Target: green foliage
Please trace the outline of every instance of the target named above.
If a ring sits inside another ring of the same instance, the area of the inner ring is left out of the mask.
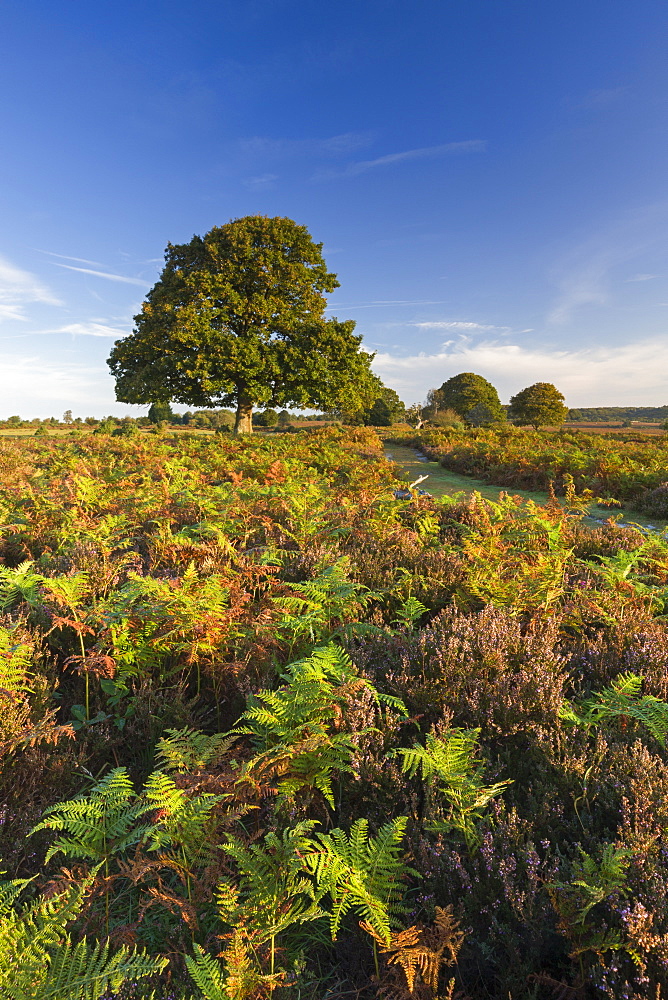
[[[564,395],[551,383],[538,382],[524,389],[510,399],[509,415],[512,420],[519,424],[530,424],[537,430],[544,425],[561,425],[567,417],[568,410],[564,403]]]
[[[325,319],[326,294],[339,286],[334,274],[327,271],[320,244],[314,244],[306,228],[284,217],[247,216],[216,228],[184,245],[167,245],[166,266],[136,319],[135,333],[116,344],[108,361],[117,383],[117,397],[126,402],[144,402],[171,399],[198,406],[237,405],[236,430],[250,431],[252,405],[333,407],[353,398],[363,403],[375,382],[369,367],[372,356],[360,350],[361,338],[353,334],[354,323]]]
[[[347,619],[355,621],[372,600],[377,599],[379,595],[349,579],[349,560],[342,558],[332,565],[324,568],[313,578],[302,583],[291,583],[287,585],[295,596],[284,595],[276,600],[283,612],[276,624],[277,631],[289,644],[291,652],[306,642],[310,646],[327,640],[342,632],[342,623]]]
[[[153,424],[159,424],[164,422],[168,422],[173,418],[173,413],[169,402],[156,402],[151,404],[148,413],[148,419]]]
[[[611,719],[621,720],[626,724],[630,719],[640,723],[664,747],[668,736],[668,703],[650,695],[641,695],[643,679],[629,672],[617,677],[612,685],[592,697],[574,705],[565,702],[560,712],[560,716],[565,722],[588,729],[599,726]]]
[[[31,690],[29,686],[31,648],[26,642],[16,641],[16,636],[11,629],[0,626],[0,690],[6,695],[13,696]]]
[[[262,427],[275,427],[278,423],[278,412],[274,409],[268,408],[260,412],[253,415],[253,424]]]
[[[466,420],[483,424],[501,422],[505,419],[505,414],[501,406],[496,389],[484,377],[471,373],[462,373],[448,379],[438,390],[441,408],[449,408]],[[469,417],[473,413],[473,420]],[[484,412],[481,407],[485,408]]]
[[[166,731],[169,735],[160,739],[156,748],[156,757],[164,762],[164,766],[169,770],[186,773],[208,766],[224,757],[228,749],[237,740],[220,733],[211,735],[187,727],[181,730],[170,729]]]
[[[424,748],[417,743],[410,749],[399,749],[394,753],[402,758],[402,771],[412,777],[419,773],[427,784],[431,793],[428,810],[438,811],[438,800],[441,796],[447,804],[447,816],[443,819],[428,818],[428,829],[438,832],[458,832],[464,839],[469,850],[474,850],[481,841],[476,822],[483,816],[486,806],[495,798],[502,794],[512,782],[507,780],[489,785],[483,783],[483,767],[475,758],[480,729],[470,730],[450,730],[445,737],[439,737],[431,733],[426,734]]]
[[[629,849],[608,843],[601,845],[599,861],[580,848],[577,859],[572,864],[571,877],[568,882],[553,881],[546,887],[560,919],[560,927],[571,942],[571,957],[575,958],[592,950],[600,959],[606,951],[626,951],[638,965],[642,965],[642,961],[636,949],[620,930],[598,925],[589,919],[593,910],[612,896],[624,896],[628,894],[627,874],[632,854]]]
[[[390,426],[404,419],[406,410],[405,405],[401,400],[396,392],[390,388],[383,386],[380,392],[371,406],[365,409],[362,414],[362,422],[367,425],[382,427]]]
[[[317,905],[312,881],[304,875],[303,855],[315,846],[309,835],[316,825],[315,821],[306,821],[284,831],[281,836],[271,831],[265,835],[263,843],[248,844],[237,838],[228,835],[222,849],[234,860],[239,873],[235,887],[224,883],[220,888],[218,896],[219,910],[222,919],[234,927],[244,926],[250,930],[256,946],[270,941],[270,972],[274,974],[276,939],[292,926],[311,922],[325,916],[325,912]]]
[[[222,953],[223,961],[223,968],[196,943],[194,945],[195,957],[186,956],[186,965],[189,973],[205,1000],[249,1000],[270,995],[280,980],[279,976],[268,975],[261,973],[252,957],[251,949],[241,930],[237,929],[233,933],[231,942]]]
[[[108,944],[90,943],[85,939],[74,944],[66,926],[80,914],[93,875],[79,885],[45,899],[40,897],[18,910],[15,906],[16,898],[26,884],[26,879],[0,885],[0,994],[8,1000],[97,1000],[110,991],[116,991],[126,982],[159,973],[168,964],[165,958],[152,958],[140,951],[123,947],[112,952]]]
[[[369,991],[371,937],[381,951],[375,991],[402,1000],[414,974],[415,996],[448,994],[438,972],[452,925],[439,935],[430,918],[448,909],[466,931],[456,988],[476,1000],[491,992],[524,1000],[559,990],[609,996],[655,992],[664,981],[668,934],[666,702],[668,543],[612,523],[588,528],[577,517],[592,501],[580,492],[586,484],[628,497],[665,478],[664,443],[523,430],[429,430],[414,440],[432,458],[509,485],[539,486],[554,478],[557,495],[541,506],[511,496],[396,499],[397,482],[374,433],[363,427],[240,439],[209,435],[53,438],[0,442],[3,466],[0,655],[0,849],[11,875],[41,873],[49,893],[61,894],[98,864],[83,906],[71,920],[72,941],[138,945],[171,961],[156,986],[175,988],[187,954],[203,994],[256,1000],[281,985],[287,997]],[[400,875],[374,888],[376,848],[385,825],[411,817],[396,845]],[[76,734],[53,721],[80,713],[89,681],[90,713]],[[315,879],[322,854],[337,856],[321,885]],[[410,908],[412,926],[399,931],[402,904]],[[570,708],[563,703],[566,686],[582,694]],[[329,948],[327,929],[338,922],[338,947]],[[375,913],[378,931],[357,921]]]
[[[4,612],[14,607],[20,602],[24,602],[33,608],[42,605],[42,597],[39,586],[44,582],[44,577],[33,570],[34,561],[24,561],[14,569],[7,567],[0,567],[0,610]]]
[[[276,691],[263,690],[252,698],[250,706],[242,716],[232,733],[252,736],[256,754],[242,766],[241,775],[247,781],[274,773],[280,775],[277,786],[280,801],[291,802],[298,792],[317,789],[334,808],[334,796],[332,782],[334,774],[351,770],[350,759],[355,744],[348,732],[335,732],[334,723],[340,716],[340,707],[352,692],[372,687],[365,680],[356,676],[349,657],[337,646],[331,644],[314,651],[311,656],[290,664],[281,678],[286,683]]]
[[[213,850],[208,833],[212,826],[212,811],[227,796],[210,793],[202,793],[192,796],[183,789],[178,787],[174,779],[160,771],[151,773],[146,782],[144,792],[145,802],[144,809],[154,809],[154,822],[144,834],[148,850],[165,852],[173,858],[177,864],[182,864],[185,874],[189,873],[193,865],[206,859]]]
[[[303,864],[315,877],[318,901],[328,895],[331,901],[330,926],[333,940],[337,937],[343,919],[349,911],[353,911],[370,924],[378,936],[389,943],[392,928],[398,926],[399,917],[406,911],[402,900],[407,876],[416,874],[402,859],[402,843],[407,821],[407,817],[399,817],[382,826],[375,838],[369,835],[367,819],[359,819],[352,826],[348,835],[342,829],[334,829],[329,834],[317,833],[315,845],[303,854]]]
[[[31,830],[31,835],[42,829],[65,831],[65,835],[57,837],[46,853],[46,861],[57,854],[62,853],[71,858],[80,858],[107,865],[111,857],[125,851],[131,846],[138,843],[150,830],[150,824],[136,825],[152,806],[141,801],[135,792],[126,768],[120,767],[114,769],[96,783],[88,794],[49,807],[45,810],[43,820]]]

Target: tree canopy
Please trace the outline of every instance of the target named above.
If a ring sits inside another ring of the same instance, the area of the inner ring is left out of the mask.
[[[164,422],[169,422],[173,417],[173,413],[169,404],[170,403],[153,403],[149,409],[148,414],[148,418],[151,423],[156,424]]]
[[[505,420],[505,412],[500,402],[497,391],[493,385],[481,376],[468,372],[451,377],[437,390],[431,394],[438,403],[440,408],[449,408],[469,422],[477,426],[484,424],[501,422]]]
[[[541,426],[558,425],[564,422],[568,413],[568,409],[564,404],[564,396],[554,385],[549,383],[539,382],[525,388],[510,399],[509,416],[515,423],[533,425],[537,431]]]
[[[175,401],[200,407],[236,405],[235,431],[251,432],[253,406],[310,406],[325,409],[353,404],[360,407],[372,404],[377,381],[369,367],[374,356],[361,350],[361,337],[354,334],[354,322],[325,318],[326,294],[339,286],[336,275],[327,271],[321,245],[313,242],[307,228],[283,217],[248,216],[214,228],[203,237],[194,236],[188,244],[168,245],[162,275],[148,294],[131,335],[116,342],[107,363],[116,379],[116,398],[127,403],[167,403]]]

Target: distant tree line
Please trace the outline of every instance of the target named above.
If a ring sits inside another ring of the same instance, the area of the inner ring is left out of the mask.
[[[568,420],[574,422],[619,422],[634,420],[652,422],[661,422],[668,419],[668,405],[656,407],[599,407],[570,409],[568,413]]]

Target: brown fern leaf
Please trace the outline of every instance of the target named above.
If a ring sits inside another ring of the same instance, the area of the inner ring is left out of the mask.
[[[63,867],[57,875],[47,880],[41,887],[41,896],[46,899],[56,896],[61,895],[73,887],[80,885],[83,880],[88,876],[90,869],[88,865],[84,864],[79,864],[70,869]]]
[[[121,875],[136,884],[145,879],[148,874],[158,872],[165,867],[164,862],[161,856],[149,856],[143,852],[137,846],[134,856],[130,862],[118,857],[117,861]]]
[[[140,910],[140,921],[151,906],[158,905],[163,907],[173,914],[180,917],[192,931],[198,931],[199,925],[195,909],[187,900],[165,890],[151,887],[148,891],[148,898],[143,900]]]
[[[139,926],[138,921],[130,924],[125,924],[114,927],[111,931],[108,938],[109,942],[115,947],[133,947],[137,941],[137,930]]]
[[[6,740],[0,742],[0,755],[11,752],[22,747],[33,747],[41,743],[55,745],[63,738],[75,738],[75,732],[70,724],[56,725],[54,721],[55,710],[50,710],[45,716],[32,726],[26,726]]]
[[[438,987],[438,978],[441,964],[454,965],[465,937],[453,915],[451,907],[445,908],[436,907],[436,916],[433,926],[416,925],[399,932],[392,933],[389,945],[385,942],[367,922],[361,922],[360,926],[376,940],[382,954],[387,955],[387,964],[401,967],[405,980],[405,986],[411,997],[415,992],[417,975],[419,971],[421,981],[432,996],[436,995]]]
[[[256,1000],[271,995],[284,977],[286,973],[277,973],[270,975],[259,972],[256,964],[249,955],[250,949],[245,939],[244,932],[238,928],[233,933],[231,940],[219,957],[223,958],[227,973],[225,985],[227,995],[233,1000]]]

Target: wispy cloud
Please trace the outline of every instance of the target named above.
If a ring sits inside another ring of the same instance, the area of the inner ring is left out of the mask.
[[[357,176],[370,170],[392,166],[403,162],[436,158],[446,156],[485,152],[487,144],[484,140],[465,140],[467,141],[454,142],[426,147],[422,147],[388,154],[374,159],[359,161],[350,164],[341,171],[325,171],[318,174],[316,179],[328,179],[338,177],[350,177]]]
[[[346,303],[332,303],[327,307],[328,311],[334,311],[342,309],[362,309],[381,308],[401,306],[411,306],[440,305],[444,304],[444,300],[378,300],[373,302],[352,304]]]
[[[25,307],[32,303],[41,303],[50,305],[59,306],[63,304],[55,295],[34,276],[28,272],[18,268],[4,258],[0,258],[0,320],[26,320]]]
[[[547,317],[548,323],[561,324],[569,322],[580,308],[587,306],[605,306],[612,301],[612,277],[615,268],[646,253],[650,248],[661,246],[665,238],[665,227],[668,220],[668,201],[646,206],[640,210],[613,221],[609,226],[574,247],[555,270],[554,276],[559,292]],[[626,281],[620,274],[618,280],[622,285]]]
[[[540,346],[511,344],[489,341],[472,344],[460,341],[443,347],[440,351],[403,356],[380,352],[375,357],[373,368],[386,384],[395,389],[406,402],[424,399],[429,388],[439,386],[450,377],[463,371],[473,371],[484,376],[497,387],[502,401],[506,401],[521,389],[538,381],[552,381],[565,395],[569,406],[624,405],[662,405],[666,400],[665,372],[668,368],[668,338],[656,338],[613,346],[588,347],[577,350],[553,350]]]
[[[98,266],[103,266],[100,262],[73,256],[61,254],[36,248],[36,252],[53,257],[56,257],[63,260],[71,260],[79,263],[83,263]]]
[[[69,334],[73,336],[83,336],[123,338],[128,335],[129,331],[127,330],[112,327],[102,322],[89,321],[63,325],[55,329],[39,332],[53,334]]]
[[[594,89],[588,92],[580,102],[578,106],[583,109],[594,111],[609,107],[617,102],[627,91],[626,87],[621,86],[619,87]]]
[[[659,277],[659,274],[641,273],[626,279],[626,283],[630,283],[643,282],[651,280]]]
[[[60,264],[55,261],[53,265],[73,271],[90,275],[112,281],[134,285],[146,288],[149,283],[148,281],[141,279],[124,276],[113,273],[85,268],[76,267],[71,265]]]
[[[271,160],[279,160],[297,157],[335,157],[348,156],[370,145],[375,140],[375,133],[368,131],[348,132],[324,138],[309,138],[297,139],[256,136],[241,140],[239,146],[242,154]]]
[[[511,327],[482,324],[470,321],[425,321],[423,322],[414,322],[409,325],[414,327],[426,329],[435,329],[466,332],[483,331],[509,331]]]
[[[0,397],[2,401],[2,411],[5,416],[15,413],[24,417],[59,415],[66,409],[74,409],[80,416],[93,415],[101,416],[106,413],[137,412],[114,401],[114,380],[100,370],[100,366],[91,366],[79,363],[53,362],[38,355],[24,356],[1,354],[0,359]]]
[[[245,186],[251,190],[257,191],[270,189],[274,187],[275,183],[278,179],[278,175],[273,173],[267,173],[254,177],[250,177],[244,181]]]

